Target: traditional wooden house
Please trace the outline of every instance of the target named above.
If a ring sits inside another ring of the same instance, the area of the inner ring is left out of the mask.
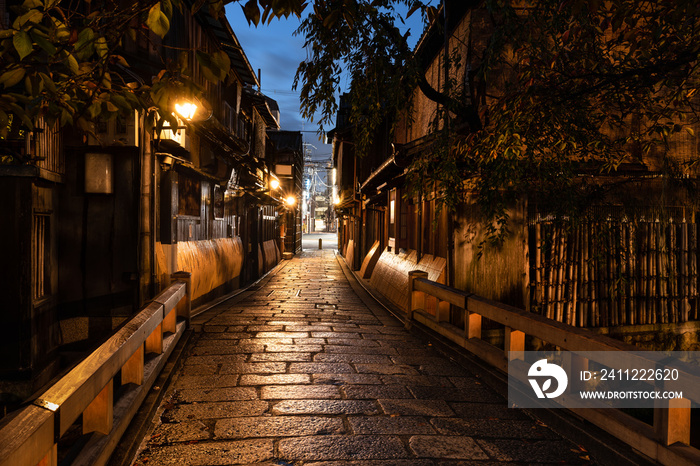
[[[664,173],[660,153],[651,151],[632,166],[620,168],[615,175],[603,176],[589,166],[580,168],[579,179],[597,178],[600,183],[621,180],[630,188],[612,193],[574,224],[545,214],[534,200],[525,198],[508,206],[510,236],[498,247],[483,247],[486,230],[476,205],[469,199],[452,213],[436,209],[435,191],[416,195],[406,190],[407,169],[415,155],[437,150],[431,129],[441,106],[415,88],[411,116],[396,115],[396,129],[390,137],[388,129],[378,131],[372,149],[361,159],[357,157],[347,113],[349,102],[341,100],[336,129],[331,134],[334,140],[334,163],[338,171],[339,248],[350,266],[398,307],[406,308],[407,272],[416,269],[428,271],[431,279],[573,325],[596,328],[629,340],[636,333],[654,334],[656,347],[688,349],[697,343],[700,298],[698,279],[698,243],[696,205]],[[479,60],[480,34],[488,33],[488,18],[475,2],[448,1],[449,13],[447,23],[442,15],[423,35],[414,53],[424,65],[426,81],[439,90],[445,81],[444,53]],[[698,159],[698,143],[690,131],[670,136],[666,159],[680,162]],[[448,72],[455,95],[471,84],[468,74],[478,63],[466,63]],[[455,132],[465,123],[453,114]],[[448,29],[448,40],[442,32],[444,24]],[[485,93],[498,94],[497,86]]]
[[[302,180],[304,169],[303,146],[303,138],[301,133],[297,131],[267,131],[270,142],[266,159],[270,171],[274,173],[279,183],[277,195],[283,200],[282,224],[284,229],[282,235],[284,243],[283,252],[300,253],[302,249],[301,209],[302,191]]]
[[[6,201],[0,208],[1,238],[5,247],[0,275],[3,325],[0,331],[0,399],[10,404],[27,398],[57,373],[62,364],[103,338],[168,284],[172,273],[178,271],[192,272],[193,306],[254,280],[279,261],[278,199],[265,195],[272,175],[265,162],[268,129],[280,128],[270,103],[254,90],[259,81],[226,18],[215,19],[204,7],[194,15],[174,15],[170,34],[163,40],[152,34],[124,41],[124,52],[132,68],[121,69],[127,82],[149,83],[159,68],[179,50],[224,51],[232,64],[226,79],[215,84],[206,79],[190,53],[194,80],[205,89],[198,116],[187,122],[184,115],[179,126],[154,131],[148,122],[153,115],[138,111],[109,122],[96,122],[93,134],[51,127],[39,120],[33,133],[25,131],[17,121],[12,122],[8,137],[0,141],[0,188]]]

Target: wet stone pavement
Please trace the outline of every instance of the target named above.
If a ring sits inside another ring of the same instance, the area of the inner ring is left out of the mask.
[[[197,465],[259,464],[272,465],[337,465],[530,464],[592,464],[585,451],[562,438],[521,411],[507,408],[505,400],[481,382],[479,376],[456,364],[405,330],[401,323],[377,305],[366,305],[352,288],[332,250],[309,250],[285,263],[264,285],[241,301],[223,303],[193,320],[196,333],[188,344],[182,365],[167,390],[150,432],[137,459],[136,465],[184,464]]]

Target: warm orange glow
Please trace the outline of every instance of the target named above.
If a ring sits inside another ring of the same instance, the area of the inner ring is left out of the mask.
[[[175,104],[175,109],[176,113],[184,119],[188,121],[192,120],[197,110],[197,105],[190,102],[188,102],[181,104]]]
[[[280,183],[278,179],[272,178],[270,182],[270,188],[274,190],[279,188],[280,187]]]
[[[296,199],[295,197],[290,195],[291,196],[286,197],[284,203],[289,206],[294,206],[296,203]]]

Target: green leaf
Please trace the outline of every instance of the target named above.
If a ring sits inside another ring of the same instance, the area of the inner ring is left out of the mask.
[[[24,78],[25,74],[25,70],[22,68],[18,68],[8,71],[0,75],[0,83],[4,85],[5,88],[10,88],[18,83]]]
[[[53,23],[55,31],[54,33],[56,38],[59,42],[65,42],[70,40],[70,30],[63,22],[53,17],[51,19]]]
[[[13,44],[15,49],[18,53],[21,61],[23,59],[27,56],[33,51],[32,41],[28,33],[24,31],[19,31],[14,35],[13,40]]]
[[[41,12],[35,9],[32,9],[15,19],[13,23],[13,29],[22,29],[25,25],[30,24],[37,24],[41,23],[43,16]]]
[[[77,56],[81,59],[87,59],[92,56],[95,51],[95,43],[94,34],[93,30],[89,28],[85,28],[79,32],[77,41],[74,46],[74,50]]]
[[[222,51],[217,51],[211,55],[211,62],[214,67],[218,68],[219,72],[218,75],[220,80],[224,80],[230,69],[230,58],[226,52]]]
[[[45,6],[41,0],[25,0],[22,5],[24,8],[28,9],[32,9],[41,7]]]
[[[51,56],[55,55],[57,50],[55,46],[44,37],[33,29],[30,34],[33,40],[46,52]]]
[[[105,37],[98,37],[96,41],[95,42],[95,50],[97,53],[101,58],[105,58],[109,52],[109,48]]]
[[[39,72],[39,75],[42,80],[44,84],[45,88],[47,88],[50,92],[55,93],[57,92],[57,87],[56,89],[55,84],[53,81],[49,76],[44,73]]]
[[[170,25],[169,19],[166,16],[161,9],[161,4],[157,3],[150,9],[146,23],[149,29],[162,38],[166,35],[169,29]]]
[[[64,61],[64,63],[70,70],[73,74],[77,75],[79,72],[79,65],[77,59],[71,54],[69,54]]]
[[[249,26],[252,22],[256,26],[260,23],[260,11],[256,0],[249,0],[245,6],[241,6],[247,21],[248,21]]]

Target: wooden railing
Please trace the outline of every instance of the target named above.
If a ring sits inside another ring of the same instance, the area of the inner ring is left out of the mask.
[[[524,361],[516,361],[522,358],[525,347],[525,335],[530,335],[568,351],[587,352],[619,352],[611,357],[624,359],[628,367],[647,368],[650,360],[639,355],[640,348],[579,328],[559,322],[428,280],[428,273],[421,271],[411,271],[409,275],[409,305],[406,326],[418,322],[447,338],[503,372],[508,372],[509,364],[525,365]],[[684,464],[700,465],[700,450],[690,446],[690,425],[691,401],[700,403],[700,378],[693,373],[681,370],[678,388],[683,389],[684,399],[657,401],[655,405],[653,427],[616,409],[592,408],[570,408],[572,412],[614,435],[645,455],[663,464],[679,465]],[[505,326],[504,347],[500,348],[481,339],[482,317]],[[462,310],[464,327],[460,328],[448,322],[450,305]],[[427,312],[426,302],[431,296],[439,302],[434,315]],[[572,363],[578,367],[587,368],[587,360],[580,358]]]
[[[82,415],[82,434],[94,432],[105,434],[92,436],[74,464],[104,464],[139,407],[189,322],[191,299],[190,273],[178,272],[172,276],[176,281],[165,290],[121,328],[114,335],[47,390],[31,405],[23,409],[0,428],[0,466],[45,465],[57,465],[57,442]],[[127,386],[118,400],[114,400],[114,377],[121,372],[121,386]],[[157,355],[146,359],[148,352]]]

